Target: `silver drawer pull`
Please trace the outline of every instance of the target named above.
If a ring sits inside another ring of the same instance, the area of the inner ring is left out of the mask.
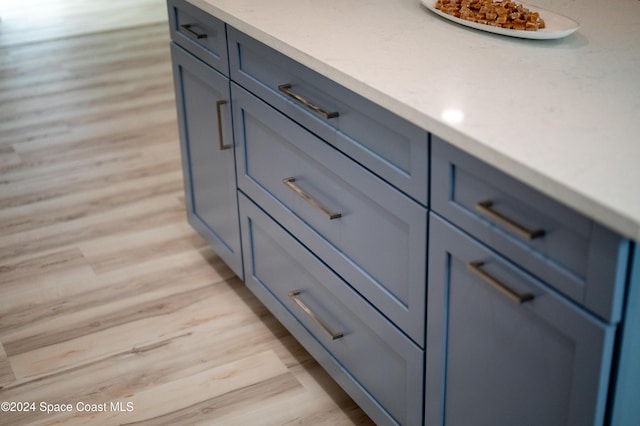
[[[228,144],[224,144],[223,139],[223,134],[221,114],[221,106],[227,104],[227,100],[218,100],[216,103],[216,109],[218,124],[219,149],[222,150],[232,149],[232,145]]]
[[[295,93],[291,90],[292,86],[291,84],[284,84],[278,86],[278,90],[285,94],[294,100],[306,107],[310,109],[317,114],[326,119],[338,118],[339,112],[327,112],[321,108],[317,106],[310,101],[299,95]]]
[[[475,207],[477,211],[478,211],[502,226],[513,232],[519,236],[527,240],[531,240],[545,236],[545,231],[541,229],[532,230],[528,229],[520,224],[496,211],[492,207],[494,202],[490,200],[486,200],[477,203]]]
[[[534,299],[534,295],[530,293],[520,294],[516,292],[480,268],[484,265],[484,261],[474,261],[467,264],[467,268],[485,282],[499,291],[517,304],[521,304]]]
[[[205,33],[199,33],[191,29],[192,25],[193,24],[182,24],[184,25],[180,25],[180,28],[184,30],[184,32],[185,32],[193,38],[196,39],[202,39],[207,38],[208,35]]]
[[[298,290],[288,292],[288,296],[309,316],[327,335],[331,340],[335,340],[343,337],[345,335],[341,332],[334,332],[327,327],[323,322],[319,320],[317,316],[312,312],[308,306],[297,297],[302,293]]]
[[[290,177],[283,179],[283,183],[290,189],[300,197],[330,220],[338,219],[342,216],[341,213],[336,212],[332,212],[312,198],[310,195],[303,191],[300,187],[295,184],[296,180],[294,177]]]

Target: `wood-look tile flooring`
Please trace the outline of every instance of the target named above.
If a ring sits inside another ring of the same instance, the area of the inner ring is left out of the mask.
[[[167,15],[164,0],[109,0],[105,1],[91,0],[0,0],[0,46],[7,46],[39,41],[44,41],[104,31],[110,31],[166,21]]]
[[[182,190],[182,180],[168,43],[169,38],[163,1],[113,1],[114,10],[105,12],[104,2],[73,0],[49,0],[67,11],[65,26],[96,16],[95,27],[67,32],[55,23],[31,36],[5,31],[0,39],[0,401],[28,402],[28,412],[0,412],[0,425],[86,424],[213,425],[334,425],[371,424],[369,420],[257,300],[186,223]],[[142,20],[120,14],[118,18],[104,16],[135,4],[148,6],[148,12],[129,9],[161,19]],[[0,10],[0,33],[12,26],[11,15]],[[80,402],[106,411],[82,412]],[[58,404],[56,412],[44,413],[42,404]],[[112,411],[111,403],[120,404],[121,411]],[[71,404],[71,412],[60,412],[66,404]],[[117,21],[113,28],[103,23]]]

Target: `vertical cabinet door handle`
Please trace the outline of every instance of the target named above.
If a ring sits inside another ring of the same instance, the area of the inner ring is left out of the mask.
[[[341,332],[335,332],[325,325],[309,307],[298,297],[302,293],[298,290],[295,290],[288,293],[288,296],[310,317],[323,331],[331,340],[335,340],[343,337],[345,333]]]
[[[493,200],[486,200],[477,203],[475,206],[476,210],[500,225],[518,235],[526,240],[531,240],[545,236],[545,231],[541,229],[530,230],[522,225],[498,212],[492,208],[493,204]]]
[[[203,39],[207,38],[208,35],[205,33],[199,33],[195,31],[191,28],[193,24],[182,24],[184,25],[180,25],[180,28],[190,36],[195,39]]]
[[[231,149],[233,145],[229,144],[224,144],[223,137],[223,132],[221,114],[221,106],[227,104],[227,100],[218,100],[216,103],[216,109],[218,124],[219,149],[222,151],[223,150]]]
[[[508,286],[489,274],[481,268],[485,263],[481,261],[468,262],[467,267],[473,274],[477,276],[485,282],[493,287],[514,302],[520,304],[530,301],[534,299],[534,295],[530,293],[519,294]]]
[[[342,217],[342,214],[338,212],[332,212],[318,202],[314,199],[297,185],[295,177],[290,177],[283,179],[283,183],[296,194],[321,213],[330,220],[338,219],[338,218]]]

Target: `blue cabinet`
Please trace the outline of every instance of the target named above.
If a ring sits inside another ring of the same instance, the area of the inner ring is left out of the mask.
[[[551,199],[520,182],[456,148],[437,137],[432,136],[432,179],[441,184],[432,186],[431,208],[445,218],[480,240],[488,242],[490,246],[534,275],[608,322],[616,323],[621,319],[624,291],[626,284],[630,242],[616,233]]]
[[[638,424],[639,411],[633,400],[640,386],[637,364],[639,329],[640,257],[636,244],[375,104],[198,9],[186,0],[168,0],[174,75],[189,222],[260,299],[376,423],[388,425],[569,425]]]
[[[272,312],[376,423],[383,425],[418,425],[423,423],[428,169],[428,133],[267,48],[182,0],[168,0],[172,45],[171,49],[180,131],[188,221]],[[233,60],[227,62],[225,38],[228,30]],[[261,91],[264,78],[284,83]],[[339,110],[335,114],[316,108],[314,102]]]
[[[228,78],[192,56],[176,44],[172,44],[171,49],[182,157],[186,207],[189,222],[203,237],[239,277],[243,276],[236,188],[234,148],[231,118],[229,83]]]
[[[246,261],[246,284],[280,321],[369,415],[378,425],[417,425],[422,423],[423,351],[390,323],[382,315],[318,258],[244,195],[240,193],[240,205]]]
[[[640,271],[640,248],[636,246],[633,256],[628,285],[627,299],[625,309],[626,320],[621,332],[619,356],[617,362],[615,386],[612,390],[611,426],[640,425],[640,405],[637,398],[640,394]]]
[[[239,188],[318,255],[378,309],[422,347],[424,342],[426,232],[427,220],[426,208],[412,200],[336,150],[247,91],[234,84],[232,88],[235,133],[237,149],[237,171]]]
[[[430,244],[427,330],[426,411],[427,425],[523,425],[568,426],[603,425],[616,326],[605,323],[575,305],[534,277],[432,213],[430,221]]]
[[[429,167],[427,135],[426,131],[300,64],[229,26],[228,33],[230,74],[232,80],[286,115],[389,183],[424,205],[427,205]]]

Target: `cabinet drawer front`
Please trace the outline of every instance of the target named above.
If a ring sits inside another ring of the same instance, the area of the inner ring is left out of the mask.
[[[620,236],[486,164],[466,154],[434,136],[432,140],[433,180],[442,184],[434,186],[432,194],[432,209],[522,266],[566,295],[608,321],[615,322],[620,321],[624,284],[628,260],[629,242]]]
[[[426,264],[426,209],[387,184],[257,98],[237,86],[232,84],[235,134],[238,152],[237,170],[239,188],[243,191],[298,238],[420,345],[424,342],[424,319]],[[331,219],[331,213],[341,216]]]
[[[170,31],[172,40],[208,64],[228,76],[228,61],[225,26],[223,22],[182,0],[168,0],[168,11]]]
[[[232,79],[331,144],[425,206],[427,202],[428,180],[428,135],[425,131],[268,47],[229,27],[230,70]]]
[[[392,325],[312,254],[247,198],[240,194],[240,209],[244,227],[243,242],[247,257],[246,284],[373,419],[380,424],[422,424],[422,374],[423,352]]]
[[[430,224],[430,244],[428,308],[426,396],[427,424],[442,424],[443,416],[446,424],[503,425],[603,425],[615,329],[558,295],[543,284],[487,248],[432,214]],[[521,305],[515,302],[516,295],[523,298]]]

